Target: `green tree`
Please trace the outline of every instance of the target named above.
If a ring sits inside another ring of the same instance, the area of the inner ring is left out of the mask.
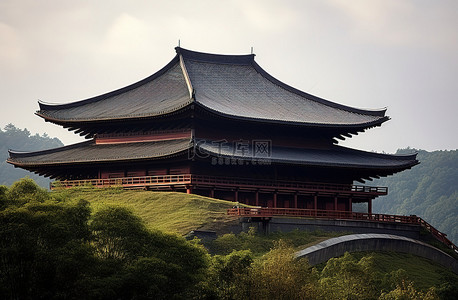
[[[96,212],[90,225],[93,237],[93,244],[96,256],[100,259],[100,271],[87,283],[92,294],[101,296],[105,299],[111,299],[115,296],[121,299],[141,298],[146,299],[173,299],[184,298],[194,293],[199,282],[203,281],[208,265],[206,251],[201,247],[187,241],[183,238],[147,229],[141,219],[125,208],[119,207],[109,207]]]
[[[227,255],[216,255],[212,257],[209,273],[207,279],[204,284],[203,291],[201,297],[208,299],[248,299],[250,286],[249,277],[251,271],[251,266],[254,261],[250,250],[235,250]]]
[[[36,184],[34,180],[26,177],[19,180],[12,184],[10,188],[6,192],[6,197],[10,202],[20,206],[21,205],[31,202],[43,202],[47,200],[52,199],[51,198],[47,191]]]
[[[330,258],[321,273],[319,283],[320,283],[321,293],[324,299],[375,299],[378,297],[379,293],[380,282],[376,282],[380,274],[376,274],[372,265],[372,260],[370,256],[365,256],[359,261],[347,252],[343,257],[335,258]]]
[[[317,282],[318,278],[318,274],[316,270],[311,268],[306,259],[297,260],[293,255],[295,251],[291,246],[282,240],[279,240],[271,251],[264,255],[262,259],[255,263],[252,269],[250,281],[251,286],[249,299],[313,299],[318,297]]]
[[[95,247],[96,253],[100,258],[107,259],[116,259],[122,261],[130,262],[140,256],[145,256],[146,241],[148,237],[148,232],[141,219],[125,208],[121,207],[108,207],[97,212],[93,217],[90,226],[93,237],[93,244]]]
[[[403,280],[399,283],[398,283],[395,289],[387,293],[382,293],[379,299],[382,300],[434,300],[439,299],[434,288],[431,288],[425,293],[416,290],[412,282],[410,281]]]

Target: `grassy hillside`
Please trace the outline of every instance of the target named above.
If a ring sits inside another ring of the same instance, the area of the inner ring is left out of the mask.
[[[198,229],[225,232],[226,228],[237,223],[237,218],[226,214],[228,208],[232,207],[234,203],[229,201],[217,200],[205,197],[174,192],[129,191],[118,188],[105,189],[89,188],[86,187],[52,191],[56,196],[73,201],[81,199],[89,201],[93,210],[96,211],[106,205],[124,206],[130,209],[144,220],[148,227],[171,233],[185,234],[192,230]]]

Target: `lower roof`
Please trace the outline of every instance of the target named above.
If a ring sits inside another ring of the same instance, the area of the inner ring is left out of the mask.
[[[218,156],[243,160],[257,160],[262,163],[269,162],[283,164],[292,164],[314,166],[356,168],[375,169],[409,168],[419,163],[416,159],[416,154],[408,155],[394,155],[369,152],[338,146],[333,146],[328,149],[305,149],[301,148],[273,146],[269,144],[269,141],[256,141],[252,144],[222,143],[219,141],[200,140],[198,143],[201,152],[214,156]]]
[[[260,164],[270,163],[318,167],[346,168],[371,170],[372,177],[389,175],[412,167],[417,164],[416,155],[395,155],[381,154],[356,150],[338,146],[333,146],[328,149],[312,149],[272,146],[269,141],[255,141],[251,143],[235,143],[207,140],[200,140],[194,141],[189,138],[144,142],[134,142],[118,144],[98,144],[93,140],[53,149],[34,152],[19,152],[10,150],[7,162],[19,167],[36,172],[47,174],[53,173],[49,168],[64,167],[74,165],[81,165],[89,167],[95,163],[111,163],[135,161],[165,160],[173,156],[177,156],[194,150],[194,158],[201,159],[207,159],[211,157],[232,158],[244,161],[256,161]],[[382,170],[382,175],[378,172]]]
[[[73,164],[89,164],[99,162],[111,162],[135,160],[156,159],[175,155],[181,152],[186,151],[190,148],[190,138],[182,138],[179,139],[144,142],[118,143],[114,144],[96,144],[95,140],[91,140],[67,146],[46,150],[34,152],[23,152],[9,151],[10,156],[7,161],[12,164],[23,168],[39,166],[53,166]]]

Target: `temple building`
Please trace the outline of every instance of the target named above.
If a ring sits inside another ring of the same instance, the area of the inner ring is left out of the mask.
[[[126,87],[95,97],[66,104],[47,104],[40,102],[36,114],[46,121],[59,125],[85,137],[87,141],[54,149],[34,152],[9,151],[8,163],[56,180],[52,186],[68,187],[85,184],[103,187],[117,185],[132,188],[181,191],[263,207],[347,211],[352,211],[352,203],[368,203],[368,212],[371,212],[371,202],[375,197],[387,194],[387,188],[353,184],[389,175],[411,168],[418,163],[415,155],[389,155],[356,150],[338,145],[338,141],[380,125],[389,119],[384,110],[363,110],[335,103],[298,90],[272,77],[255,62],[254,55],[221,55],[196,52],[177,47],[175,57],[164,67],[153,75]]]

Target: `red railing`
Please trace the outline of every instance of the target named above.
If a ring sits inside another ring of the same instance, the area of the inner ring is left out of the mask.
[[[305,209],[283,208],[262,208],[258,207],[254,208],[250,207],[240,207],[227,210],[228,215],[235,215],[249,217],[273,217],[277,216],[296,217],[306,217],[317,218],[334,219],[357,220],[363,220],[377,222],[390,222],[406,224],[420,225],[433,235],[437,239],[458,253],[458,247],[451,242],[446,236],[447,235],[439,231],[420,217],[414,215],[410,216],[391,215],[381,214],[373,214],[356,212],[342,211]]]
[[[166,187],[172,185],[185,185],[191,183],[191,174],[185,174],[183,175],[173,175],[151,176],[129,177],[102,179],[73,180],[69,180],[57,181],[51,182],[50,189],[61,188],[68,188],[80,186],[109,187],[117,186],[121,186],[127,188],[143,187],[154,186],[160,187],[162,186]]]
[[[179,175],[168,175],[129,177],[102,179],[72,180],[56,181],[51,183],[50,188],[52,189],[61,187],[65,188],[88,185],[98,187],[122,186],[127,188],[144,187],[158,187],[172,185],[197,185],[211,187],[226,187],[252,189],[264,189],[292,191],[304,191],[313,192],[324,191],[332,193],[338,193],[347,192],[351,194],[361,194],[386,195],[388,191],[387,187],[379,187],[356,185],[333,184],[323,183],[309,183],[278,180],[271,180],[209,176],[189,174],[183,174]]]

